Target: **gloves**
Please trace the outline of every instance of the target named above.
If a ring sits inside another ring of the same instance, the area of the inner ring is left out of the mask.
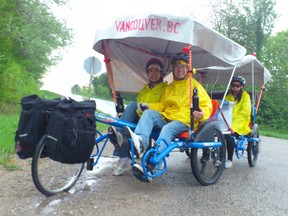
[[[147,109],[149,109],[149,105],[146,103],[142,102],[137,104],[137,108],[138,112],[142,113],[141,114]]]

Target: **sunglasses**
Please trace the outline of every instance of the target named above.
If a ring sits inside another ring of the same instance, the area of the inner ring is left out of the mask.
[[[234,88],[240,88],[241,86],[241,84],[231,84],[231,87]]]

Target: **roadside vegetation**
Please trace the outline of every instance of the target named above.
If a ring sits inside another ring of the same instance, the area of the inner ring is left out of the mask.
[[[13,170],[18,169],[13,160],[14,160],[13,155],[15,155],[15,140],[14,142],[15,133],[17,129],[21,110],[20,105],[20,103],[12,107],[11,109],[11,106],[9,110],[7,106],[6,109],[5,113],[1,112],[0,117],[0,123],[1,121],[0,130],[0,165],[3,165],[6,169],[11,170]],[[41,97],[49,99],[58,98],[62,96],[52,92],[46,91],[41,91]],[[98,123],[97,125],[97,129],[102,132],[107,131],[108,127],[108,126],[102,123]]]
[[[277,138],[282,139],[287,139],[288,141],[288,135],[287,133],[283,133],[279,132],[271,131],[263,129],[262,131],[260,128],[260,137],[261,135],[265,136]]]

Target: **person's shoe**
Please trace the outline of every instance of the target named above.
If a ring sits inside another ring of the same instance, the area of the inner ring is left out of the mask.
[[[131,163],[130,159],[127,157],[123,157],[125,158],[120,158],[120,162],[116,169],[114,170],[113,174],[114,176],[118,176],[122,175],[125,171],[126,169]]]
[[[132,168],[133,174],[137,179],[143,182],[151,183],[152,182],[152,178],[145,175],[143,170],[142,166],[138,164],[134,164]]]
[[[142,142],[142,140],[139,136],[132,132],[132,130],[127,126],[123,128],[127,131],[128,138],[131,138],[133,141],[135,152],[135,154],[139,156],[141,158],[145,152]]]
[[[115,147],[116,148],[120,148],[123,142],[123,138],[121,133],[116,130],[114,126],[110,126],[108,129],[108,136],[110,141]]]
[[[227,169],[229,169],[233,167],[233,164],[231,160],[226,160],[225,165],[224,163],[224,168]]]

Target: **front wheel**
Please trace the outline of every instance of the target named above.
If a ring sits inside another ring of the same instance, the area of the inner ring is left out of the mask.
[[[190,159],[191,163],[191,168],[194,175],[197,181],[204,186],[211,185],[217,182],[221,175],[223,171],[225,161],[226,153],[226,142],[224,137],[222,133],[218,128],[214,128],[212,132],[213,132],[214,136],[214,142],[220,142],[222,143],[222,147],[218,148],[211,147],[207,148],[192,148],[192,151]]]
[[[256,164],[258,157],[259,151],[260,153],[259,146],[259,142],[248,142],[247,152],[248,158],[248,162],[250,167],[254,167]],[[254,124],[253,126],[252,133],[252,137],[257,138],[259,138],[259,129],[258,124]]]
[[[53,160],[46,156],[45,157],[46,134],[41,139],[37,145],[32,162],[32,175],[33,181],[37,189],[46,196],[50,196],[58,193],[65,192],[69,191],[78,180],[82,172],[85,163],[77,164],[64,164]]]

